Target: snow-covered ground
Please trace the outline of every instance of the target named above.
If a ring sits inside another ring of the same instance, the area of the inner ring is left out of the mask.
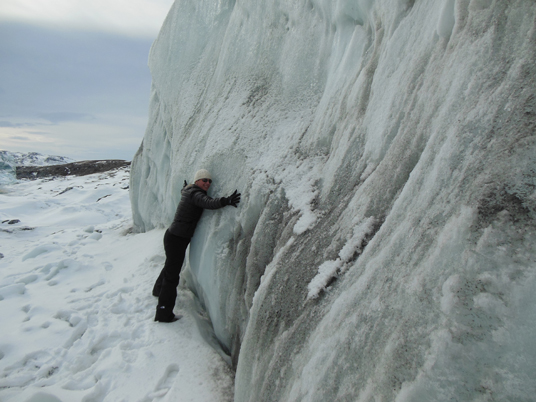
[[[128,191],[129,171],[122,170],[103,174],[32,181],[24,181],[2,187],[0,193],[0,400],[21,402],[52,401],[227,401],[233,399],[233,373],[228,364],[228,359],[214,344],[209,322],[192,293],[184,289],[180,291],[175,312],[183,316],[178,322],[167,324],[155,323],[153,319],[156,300],[151,294],[152,285],[164,261],[162,241],[164,229],[157,229],[141,234],[132,233],[131,210]]]

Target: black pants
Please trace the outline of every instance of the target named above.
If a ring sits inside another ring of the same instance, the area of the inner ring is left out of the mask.
[[[155,283],[152,294],[159,297],[158,306],[164,306],[167,308],[173,309],[176,299],[180,274],[184,260],[186,250],[190,241],[190,238],[179,237],[172,234],[167,230],[164,236],[164,247],[166,256],[166,260],[163,268]]]

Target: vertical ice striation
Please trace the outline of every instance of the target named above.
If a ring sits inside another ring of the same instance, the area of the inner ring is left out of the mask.
[[[207,308],[220,343],[230,351],[236,370],[236,401],[531,400],[536,392],[536,349],[532,338],[536,327],[536,55],[536,6],[533,0],[395,0],[175,1],[151,52],[149,62],[153,78],[149,126],[132,166],[131,195],[135,223],[141,231],[170,224],[184,179],[190,181],[198,168],[208,168],[216,179],[210,194],[228,196],[236,187],[244,194],[240,207],[205,212],[191,245],[186,279]]]

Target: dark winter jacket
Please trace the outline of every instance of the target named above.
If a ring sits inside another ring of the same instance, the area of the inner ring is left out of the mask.
[[[184,187],[181,192],[181,199],[177,208],[173,222],[168,230],[174,235],[186,238],[190,238],[193,236],[195,229],[204,209],[217,209],[221,208],[225,205],[221,198],[212,198],[208,196],[206,192],[195,184],[191,184]]]

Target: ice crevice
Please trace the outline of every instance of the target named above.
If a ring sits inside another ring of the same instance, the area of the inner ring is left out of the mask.
[[[152,48],[149,60],[153,81],[149,124],[142,144],[133,161],[130,189],[134,223],[139,231],[169,226],[185,179],[189,182],[198,168],[210,169],[214,180],[210,195],[224,196],[237,189],[243,194],[240,207],[205,212],[191,243],[182,283],[195,293],[206,310],[218,340],[236,370],[235,399],[239,401],[410,400],[501,400],[530,399],[536,390],[532,364],[520,355],[527,344],[534,323],[521,318],[534,316],[535,238],[536,204],[534,118],[536,8],[531,1],[452,0],[436,1],[337,0],[196,2],[176,0]]]

